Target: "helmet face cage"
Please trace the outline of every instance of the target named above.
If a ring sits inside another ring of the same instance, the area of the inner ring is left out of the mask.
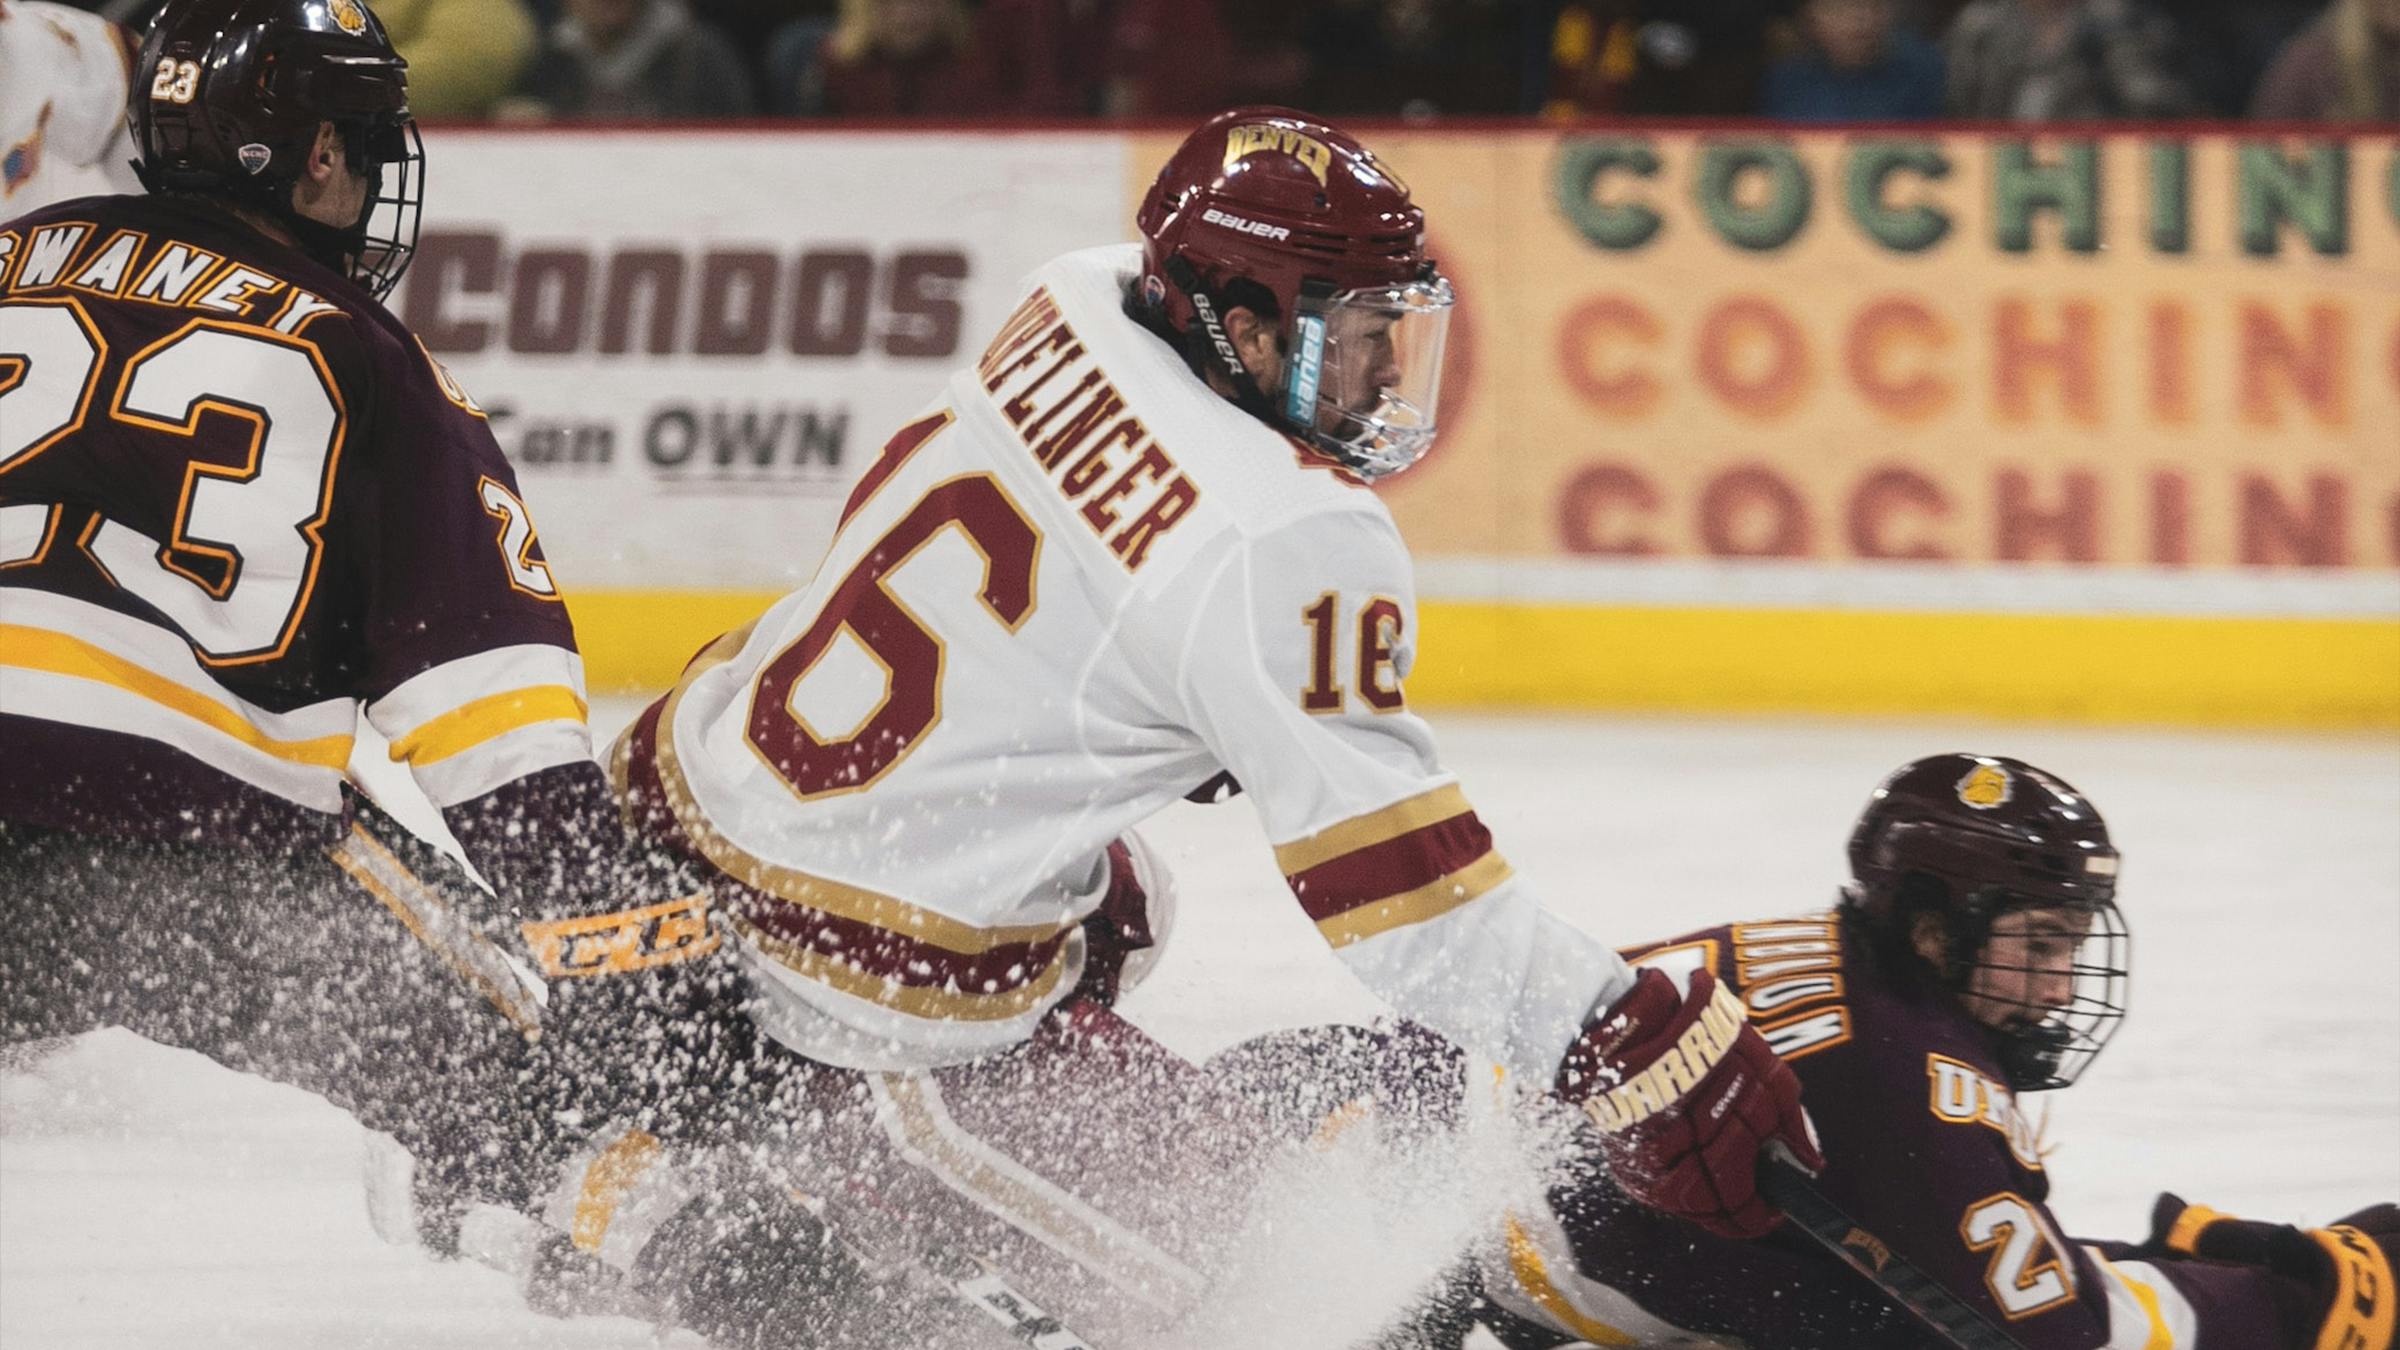
[[[1971,918],[1956,929],[1948,982],[1986,1026],[2012,1089],[2021,1092],[2043,1091],[2072,1085],[2116,1033],[2126,1013],[2130,973],[2131,933],[2113,899],[2058,899],[1988,891],[1968,899],[1962,911]],[[2067,996],[2055,1002],[2040,998],[2045,986],[2064,979]],[[2061,941],[2071,944],[2063,958],[2048,954]],[[2011,916],[2025,916],[2023,925],[2004,924]]]
[[[421,137],[414,119],[403,114],[397,123],[364,132],[364,156],[354,151],[351,158],[370,183],[370,195],[357,227],[357,247],[349,275],[378,300],[385,298],[397,285],[412,261],[419,237],[425,177],[425,160]]]
[[[1455,296],[1451,284],[1428,264],[1423,279],[1401,285],[1347,290],[1319,303],[1304,298],[1292,322],[1285,357],[1281,414],[1288,427],[1301,434],[1367,479],[1379,478],[1412,465],[1430,449],[1435,437],[1443,358]]]
[[[2095,807],[2069,784],[2024,762],[2001,756],[1943,754],[1915,761],[1894,772],[1872,796],[1848,844],[1854,885],[1848,902],[1901,958],[1939,966],[1939,982],[1989,1034],[2012,1086],[2021,1092],[2057,1088],[2073,1082],[2110,1039],[2126,1013],[2131,937],[2114,899],[2121,860]],[[1920,920],[1929,915],[1941,925],[1938,963],[1918,945]]]

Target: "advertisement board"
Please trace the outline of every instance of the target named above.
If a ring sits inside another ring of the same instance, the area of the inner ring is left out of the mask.
[[[694,130],[557,134],[451,130],[442,136],[419,254],[393,307],[484,408],[519,474],[552,564],[581,591],[781,592],[812,573],[849,486],[880,445],[982,341],[1013,304],[1017,280],[1056,251],[1123,238],[1124,138],[1102,134],[710,133]]]
[[[1444,377],[1444,436],[1428,461],[1382,488],[1418,558],[1424,637],[1412,698],[1497,705],[1902,711],[2400,726],[2400,137],[2171,128],[2117,132],[1552,128],[1379,129],[1372,141],[1428,208],[1431,248],[1462,293]],[[1128,237],[1134,204],[1179,132],[949,131],[470,133],[446,137],[422,255],[398,307],[493,416],[575,602],[596,686],[657,686],[696,645],[810,574],[851,478],[1007,311],[1019,275],[1060,250]]]

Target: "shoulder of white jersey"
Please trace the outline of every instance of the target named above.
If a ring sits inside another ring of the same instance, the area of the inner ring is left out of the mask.
[[[122,123],[138,40],[127,28],[96,13],[47,0],[10,0],[0,6],[0,50],[7,52],[7,65],[25,78],[14,82],[51,125],[73,133],[71,139],[96,152]],[[15,138],[40,128],[0,128]],[[0,144],[0,154],[13,147]]]
[[[1250,535],[1274,532],[1295,520],[1324,513],[1360,513],[1389,522],[1388,511],[1361,479],[1304,444],[1263,423],[1214,392],[1190,368],[1177,351],[1126,313],[1125,296],[1139,274],[1140,248],[1134,243],[1084,249],[1055,259],[1028,277],[1024,294],[1046,288],[1110,377],[1149,424],[1152,436],[1202,485],[1207,516],[1215,516],[1219,528]]]

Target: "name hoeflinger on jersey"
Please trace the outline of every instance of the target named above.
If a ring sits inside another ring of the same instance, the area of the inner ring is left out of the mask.
[[[1141,568],[1153,543],[1188,516],[1201,492],[1150,435],[1061,314],[1047,290],[1036,289],[1011,316],[978,363],[978,376],[1029,452],[1054,476],[1054,483],[1079,515],[1130,573]]]

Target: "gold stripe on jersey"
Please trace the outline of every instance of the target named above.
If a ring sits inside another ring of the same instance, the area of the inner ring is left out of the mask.
[[[1291,877],[1331,860],[1468,812],[1471,808],[1460,787],[1453,782],[1377,810],[1341,821],[1315,834],[1274,848],[1280,872]]]
[[[2165,1317],[2157,1290],[2148,1283],[2127,1274],[2096,1249],[2086,1245],[2085,1250],[2098,1264],[2106,1275],[2112,1278],[2128,1293],[2147,1319],[2147,1335],[2141,1350],[2175,1350],[2176,1338]]]
[[[2165,1239],[2165,1244],[2169,1250],[2189,1255],[2197,1255],[2197,1244],[2203,1231],[2211,1224],[2229,1218],[2226,1214],[2201,1205],[2187,1205],[2180,1213]]]
[[[1519,1287],[1561,1327],[1595,1347],[1632,1347],[1640,1343],[1631,1335],[1582,1313],[1551,1279],[1537,1243],[1513,1214],[1506,1218],[1506,1240],[1509,1265]]]
[[[708,861],[739,883],[784,900],[961,954],[978,955],[1007,944],[1045,942],[1075,926],[1075,921],[984,928],[884,894],[812,875],[801,870],[770,863],[746,851],[714,827],[696,801],[675,748],[674,727],[681,699],[698,675],[730,658],[740,644],[721,640],[694,660],[661,713],[655,740],[654,766],[675,821]]]
[[[586,722],[589,710],[583,698],[567,685],[545,685],[487,695],[430,719],[391,743],[389,754],[393,761],[405,761],[418,768],[436,764],[527,726],[554,721]]]
[[[645,1131],[632,1130],[602,1151],[584,1170],[575,1203],[570,1238],[579,1251],[598,1252],[623,1200],[635,1185],[664,1155],[660,1141]]]
[[[918,1018],[943,1021],[1005,1021],[1042,1008],[1056,993],[1077,944],[1063,942],[1046,967],[1026,982],[1005,991],[978,993],[942,987],[912,986],[861,970],[852,964],[800,944],[772,937],[735,915],[733,922],[746,942],[787,969],[851,997]]]
[[[168,678],[106,650],[60,633],[13,625],[0,625],[0,665],[85,680],[118,688],[198,722],[215,731],[276,759],[340,771],[348,763],[354,738],[345,734],[298,740],[275,739],[235,711]]]
[[[1396,929],[1434,920],[1486,894],[1510,878],[1514,871],[1502,856],[1489,851],[1475,861],[1426,885],[1356,907],[1318,922],[1317,927],[1329,945],[1337,949]]]

